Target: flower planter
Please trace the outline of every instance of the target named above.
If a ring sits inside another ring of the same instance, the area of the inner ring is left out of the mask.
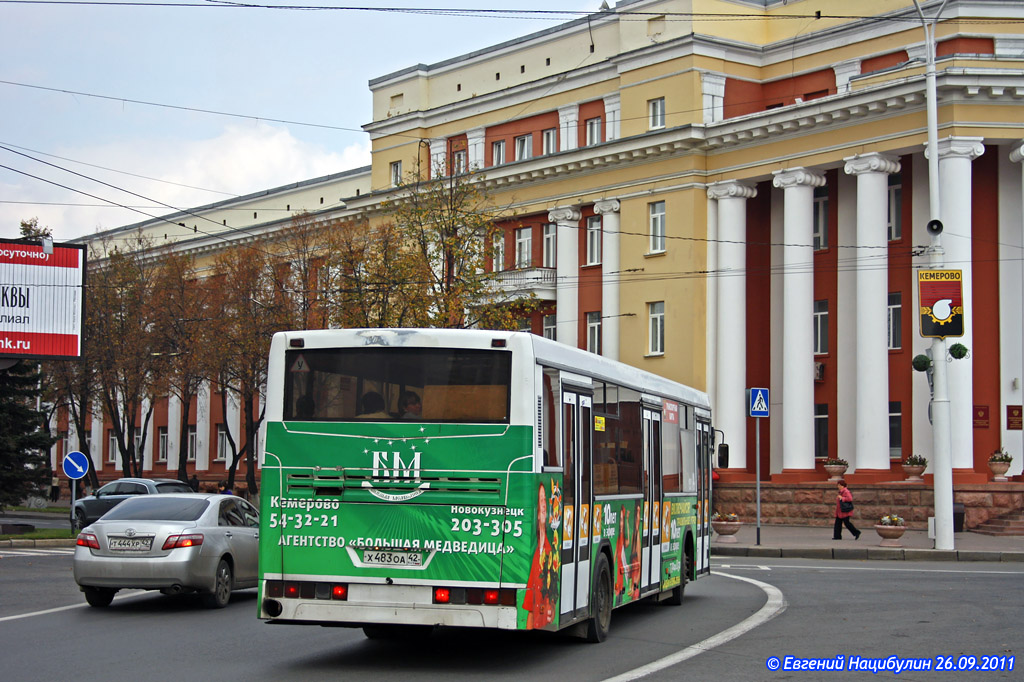
[[[911,465],[903,464],[903,469],[906,475],[908,481],[923,481],[922,475],[926,468],[926,465]]]
[[[892,526],[876,524],[874,527],[877,533],[882,539],[879,546],[888,547],[902,547],[900,539],[906,530],[906,526]]]
[[[1008,478],[1005,475],[1009,468],[1011,463],[1003,461],[989,461],[988,465],[994,476],[993,480],[996,482],[1007,482]]]
[[[827,481],[832,482],[840,480],[847,469],[849,465],[829,465],[823,465],[830,477]]]
[[[712,528],[718,535],[718,541],[721,543],[737,543],[735,535],[740,529],[742,522],[734,521],[711,521]]]

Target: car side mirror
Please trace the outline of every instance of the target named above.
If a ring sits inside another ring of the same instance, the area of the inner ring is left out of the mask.
[[[718,468],[728,468],[729,464],[729,444],[723,443],[717,447],[718,455]]]

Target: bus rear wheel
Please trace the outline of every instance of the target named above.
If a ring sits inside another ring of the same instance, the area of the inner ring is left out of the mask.
[[[610,627],[613,594],[612,589],[611,574],[607,558],[604,553],[599,553],[595,572],[591,598],[592,612],[591,618],[587,623],[587,641],[593,643],[603,642],[607,637]]]

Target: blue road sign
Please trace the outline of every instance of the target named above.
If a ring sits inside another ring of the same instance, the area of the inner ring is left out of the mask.
[[[89,469],[89,459],[81,452],[77,451],[73,451],[66,454],[62,463],[62,467],[65,474],[69,479],[76,480],[83,478],[87,473]]]
[[[769,417],[769,389],[765,388],[751,388],[748,393],[749,397],[749,417]]]

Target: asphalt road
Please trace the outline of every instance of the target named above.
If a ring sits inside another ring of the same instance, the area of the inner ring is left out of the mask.
[[[336,680],[340,679],[409,680],[493,679],[572,680],[636,679],[637,670],[681,653],[685,661],[650,673],[644,680],[866,679],[872,672],[769,671],[770,657],[911,656],[932,659],[941,655],[1016,655],[1020,640],[1023,565],[739,559],[715,562],[719,574],[690,585],[682,608],[643,603],[615,611],[609,640],[594,646],[560,634],[443,630],[423,640],[392,642],[366,640],[360,630],[266,625],[257,619],[255,591],[237,592],[226,610],[205,611],[195,598],[142,593],[119,596],[108,610],[87,608],[71,577],[70,554],[11,556],[0,553],[0,647],[5,651],[32,651],[34,655],[4,657],[4,680],[110,680],[113,671],[130,672],[132,680]],[[771,606],[764,589],[724,574],[754,579],[779,589],[786,602],[783,613],[729,640],[728,631]],[[1018,679],[1020,667],[983,673],[903,671],[899,680]]]

